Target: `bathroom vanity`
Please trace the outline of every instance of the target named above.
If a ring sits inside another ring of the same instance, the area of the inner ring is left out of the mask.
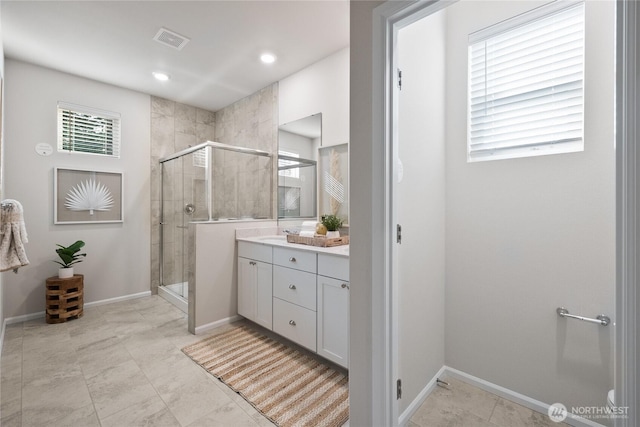
[[[325,248],[288,243],[285,236],[238,237],[238,314],[302,346],[339,365],[348,368],[349,338],[349,269],[348,246]]]

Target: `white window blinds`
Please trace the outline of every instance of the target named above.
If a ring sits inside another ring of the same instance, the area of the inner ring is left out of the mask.
[[[497,159],[579,151],[583,150],[584,4],[559,1],[469,35],[469,102],[468,161]]]
[[[58,102],[58,151],[87,153],[104,155],[116,157],[120,157],[120,118],[119,114],[66,103]]]

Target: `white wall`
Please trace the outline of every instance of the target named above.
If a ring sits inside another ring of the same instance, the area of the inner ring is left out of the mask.
[[[384,248],[374,246],[374,242],[379,242],[384,226],[380,220],[381,201],[380,193],[384,185],[379,173],[384,167],[380,150],[372,145],[372,95],[373,77],[372,68],[373,58],[372,51],[373,11],[383,1],[350,1],[350,84],[349,88],[350,104],[350,159],[349,163],[351,191],[350,204],[350,216],[357,219],[350,224],[350,277],[352,284],[350,298],[350,390],[350,426],[373,426],[375,421],[382,421],[381,412],[384,402],[384,396],[379,395],[380,383],[385,381],[383,374],[374,370],[374,358],[380,358],[382,343],[373,341],[372,329],[382,330],[385,325],[373,324],[372,310],[380,310],[379,301],[374,297],[385,292],[378,287],[380,280],[373,281],[373,277],[380,278],[384,272],[382,264],[373,261],[380,259],[380,253]]]
[[[7,60],[5,86],[5,192],[3,197],[17,199],[23,204],[29,240],[26,249],[31,265],[20,269],[19,274],[3,273],[4,299],[4,316],[7,318],[44,311],[44,283],[47,277],[57,275],[57,265],[52,262],[57,256],[54,251],[56,243],[67,245],[79,239],[86,241],[87,260],[76,266],[76,272],[85,275],[85,303],[148,291],[150,287],[150,214],[149,162],[150,150],[150,96],[13,60]],[[80,168],[124,172],[124,224],[53,225],[53,167]],[[33,148],[39,143],[47,143],[56,148],[57,110],[58,100],[122,113],[122,141],[121,158],[117,159],[91,155],[54,153],[48,157],[39,156]]]
[[[446,364],[452,367],[547,403],[561,402],[568,406],[603,406],[609,389],[613,386],[613,328],[559,318],[554,310],[564,305],[573,313],[593,317],[603,312],[614,318],[615,268],[614,81],[614,2],[586,2],[585,129],[585,152],[474,163],[466,162],[466,113],[467,37],[469,33],[529,9],[543,2],[459,2],[447,9],[447,207]]]
[[[4,144],[4,122],[5,124],[4,115],[5,117],[4,108],[4,85],[0,89],[2,92],[2,105],[0,106],[0,110],[2,113],[0,116],[0,199],[4,199],[4,166],[3,168],[4,160],[3,150]],[[0,322],[3,322],[0,326],[0,350],[1,352],[4,330],[4,325],[3,321],[4,317],[3,304],[3,284],[2,275],[0,275]],[[5,63],[4,57],[3,44],[2,29],[0,24],[0,78],[4,84],[4,61]],[[0,15],[0,22],[1,24],[1,13]]]
[[[236,222],[232,221],[209,223],[190,223],[189,236],[195,236],[195,243],[190,245],[190,250],[195,251],[195,265],[189,279],[189,331],[193,333],[199,333],[228,322],[237,317],[237,258],[236,229],[271,227],[277,227],[277,222],[274,220],[260,221]],[[193,258],[193,252],[188,255]]]
[[[399,403],[399,412],[403,413],[445,363],[444,347],[445,287],[445,34],[445,12],[439,12],[398,31],[398,64],[402,72],[402,89],[399,94],[399,121],[398,156],[402,163],[403,177],[397,184],[395,195],[396,221],[402,225],[402,244],[395,246],[398,264],[396,280],[399,310],[398,315],[398,375],[402,380],[403,395]]]
[[[280,125],[318,113],[322,113],[322,146],[341,144],[349,141],[349,48],[345,48],[331,55],[284,79],[279,82],[279,100],[278,104],[279,112],[278,122]]]

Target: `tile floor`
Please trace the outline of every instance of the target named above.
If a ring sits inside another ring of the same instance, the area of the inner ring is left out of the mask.
[[[81,427],[104,426],[184,426],[199,427],[236,426],[240,427],[273,426],[270,422],[230,389],[206,372],[179,350],[183,347],[207,336],[188,334],[186,315],[157,295],[103,306],[85,308],[83,318],[60,324],[47,324],[41,319],[10,325],[6,329],[1,361],[0,408],[0,423],[3,427],[26,426],[76,426]]]
[[[409,422],[408,427],[538,427],[567,427],[566,423],[554,423],[546,414],[542,414],[460,381],[450,377],[442,379],[449,383],[448,387],[436,387]]]
[[[85,308],[83,318],[60,324],[47,324],[41,319],[10,325],[6,329],[1,359],[0,408],[0,424],[4,427],[68,427],[190,426],[195,427],[274,427],[271,423],[229,388],[206,372],[180,351],[182,347],[204,338],[206,334],[195,336],[187,332],[185,314],[157,295],[103,306]],[[410,427],[444,426],[481,427],[558,426],[547,417],[456,380],[450,379],[451,388],[437,388],[408,423]],[[210,333],[224,332],[224,327]]]

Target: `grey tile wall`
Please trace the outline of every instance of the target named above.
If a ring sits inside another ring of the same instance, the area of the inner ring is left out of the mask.
[[[215,113],[213,112],[153,96],[151,96],[151,217],[152,221],[151,240],[151,291],[155,294],[160,281],[160,235],[161,177],[162,169],[159,163],[159,159],[184,149],[215,138]],[[182,202],[183,191],[193,194],[197,192],[197,184],[191,184],[203,174],[201,169],[182,161],[173,163],[165,168],[164,180],[175,181],[174,176],[185,172],[189,185],[172,187],[167,185],[164,189],[165,207],[165,218],[167,222],[181,219],[183,209]],[[164,250],[166,254],[165,273],[168,280],[176,283],[188,280],[180,274],[184,268],[182,261],[182,243],[181,229],[165,229]],[[198,211],[202,209],[202,203],[197,202]]]
[[[165,203],[165,222],[183,220],[183,195],[191,199],[196,208],[193,219],[207,219],[204,167],[197,166],[191,155],[165,168],[165,181],[181,182],[174,188],[167,185],[161,190],[162,170],[159,163],[159,159],[194,145],[210,140],[236,146],[259,149],[273,154],[271,158],[258,158],[238,153],[215,150],[213,157],[213,217],[218,218],[238,218],[242,217],[275,218],[275,211],[277,192],[272,184],[276,180],[278,105],[278,85],[275,83],[215,113],[157,97],[151,97],[151,207],[152,229],[151,254],[151,291],[155,294],[160,283],[160,203],[163,190]],[[183,263],[182,251],[186,237],[181,229],[165,229],[164,250],[166,255],[165,278],[173,283],[185,281],[192,267]],[[185,177],[176,181],[175,176]]]

